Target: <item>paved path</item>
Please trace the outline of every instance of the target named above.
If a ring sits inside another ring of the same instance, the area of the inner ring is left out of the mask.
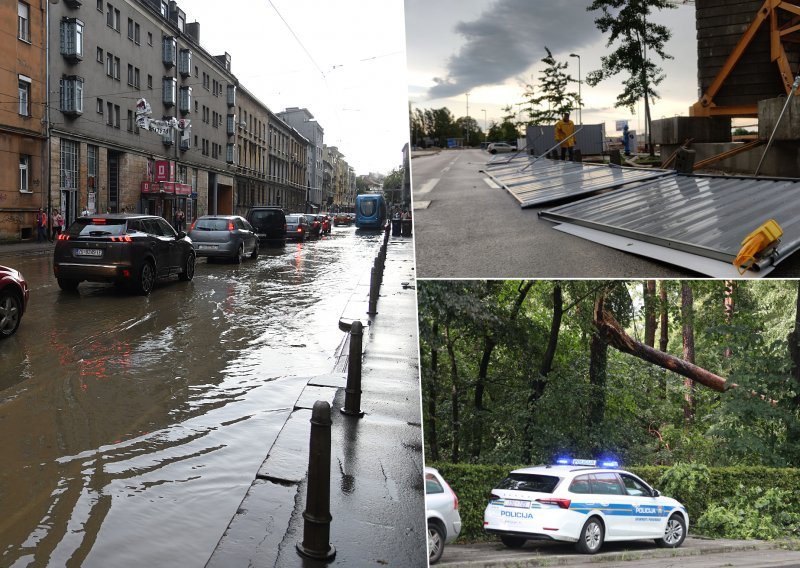
[[[331,375],[311,379],[260,471],[267,479],[256,479],[207,566],[212,567],[244,566],[261,567],[303,567],[327,565],[299,557],[294,546],[302,537],[307,481],[308,440],[310,408],[317,399],[327,399],[333,408],[332,421],[331,508],[330,543],[336,548],[336,556],[327,566],[374,566],[425,567],[427,556],[422,469],[422,434],[417,352],[415,271],[412,239],[392,238],[389,244],[383,285],[375,317],[366,317],[368,273],[364,276],[348,305],[343,308],[342,320],[348,322],[360,312],[365,328],[361,409],[366,415],[361,419],[346,417],[337,410],[345,405],[343,388],[346,364],[338,364]],[[341,345],[342,354],[347,352],[347,345]]]

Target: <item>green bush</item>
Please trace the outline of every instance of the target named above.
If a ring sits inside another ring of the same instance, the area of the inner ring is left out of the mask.
[[[711,468],[698,464],[678,464],[672,467],[658,466],[630,467],[626,468],[660,490],[662,494],[678,499],[686,506],[689,513],[691,532],[715,537],[766,539],[800,535],[800,469],[739,466],[735,467]],[[483,514],[491,491],[511,470],[526,466],[431,463],[426,465],[437,468],[458,496],[462,525],[460,541],[494,540],[483,531]]]

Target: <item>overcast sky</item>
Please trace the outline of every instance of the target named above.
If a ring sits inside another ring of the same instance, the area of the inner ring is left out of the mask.
[[[430,108],[448,107],[457,117],[466,115],[466,93],[469,92],[469,113],[484,129],[484,115],[489,123],[502,117],[501,106],[521,103],[525,82],[537,84],[546,45],[558,61],[570,63],[567,73],[578,79],[578,58],[569,57],[570,52],[580,55],[580,79],[584,80],[588,72],[600,68],[600,57],[611,52],[594,23],[595,13],[586,11],[588,0],[405,0],[409,95],[414,107]],[[666,72],[666,79],[657,89],[661,97],[650,109],[653,119],[678,115],[688,115],[688,108],[698,99],[694,5],[684,5],[655,14],[652,20],[670,27],[673,35],[665,51],[676,59],[663,62],[655,60]],[[583,123],[605,123],[608,135],[615,133],[615,120],[629,119],[631,127],[643,132],[642,108],[635,117],[624,109],[614,109],[615,98],[621,91],[622,74],[592,88],[582,83]]]
[[[309,0],[241,0],[221,4],[218,0],[178,0],[178,6],[186,12],[188,22],[200,22],[200,44],[215,56],[227,52],[232,56],[232,71],[246,88],[276,113],[292,105],[308,108],[324,129],[324,143],[338,147],[358,175],[376,171],[386,173],[402,164],[402,147],[408,140],[408,119],[403,0],[351,0],[332,2]],[[286,22],[282,21],[271,4],[275,6]],[[293,36],[290,27],[303,45]]]

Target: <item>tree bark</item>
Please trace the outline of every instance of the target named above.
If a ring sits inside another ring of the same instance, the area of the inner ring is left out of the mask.
[[[458,463],[460,459],[460,413],[459,404],[460,392],[458,371],[452,339],[450,333],[449,325],[445,324],[445,341],[450,363],[451,387],[452,444],[451,442],[451,463]]]
[[[646,280],[643,284],[645,322],[644,343],[651,347],[655,347],[655,337],[657,325],[656,314],[655,310],[656,304],[656,282],[653,280]]]
[[[669,319],[666,284],[662,279],[659,284],[659,299],[660,327],[660,331],[659,350],[666,353],[668,348],[669,332]],[[666,399],[666,378],[662,376],[659,379],[659,392],[662,399]]]
[[[591,390],[589,404],[588,428],[600,427],[604,421],[607,369],[607,354],[608,344],[604,339],[599,328],[590,336],[590,362],[589,375]],[[595,314],[603,312],[604,295],[600,294],[595,303]]]
[[[693,294],[689,282],[685,280],[681,282],[681,309],[682,329],[683,351],[683,359],[691,364],[695,364],[694,323]],[[684,418],[688,421],[693,421],[695,410],[695,397],[694,392],[695,386],[693,380],[687,377],[684,383],[687,392],[684,394]]]
[[[433,338],[431,352],[431,359],[429,383],[428,394],[428,419],[425,425],[425,433],[428,440],[428,444],[431,454],[431,461],[440,461],[439,445],[437,431],[437,406],[438,384],[437,378],[438,374],[438,349],[436,342],[439,335],[438,322],[432,323],[432,334]]]

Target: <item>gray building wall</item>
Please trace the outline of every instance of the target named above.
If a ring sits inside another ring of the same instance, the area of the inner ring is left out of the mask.
[[[280,118],[295,129],[309,141],[308,156],[308,172],[310,185],[309,200],[315,205],[322,208],[325,204],[325,197],[323,189],[323,144],[324,130],[319,123],[315,121],[314,117],[308,109],[295,107],[290,107],[277,114]]]

